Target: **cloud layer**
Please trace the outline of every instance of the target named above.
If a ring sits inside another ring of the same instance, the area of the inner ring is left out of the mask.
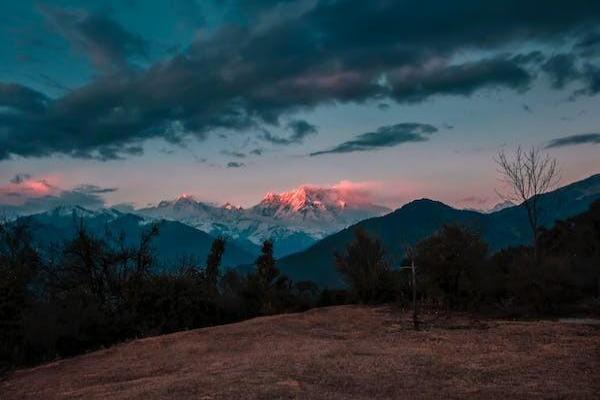
[[[597,65],[598,35],[595,28],[600,22],[600,2],[585,0],[559,1],[490,0],[424,1],[408,4],[404,1],[351,1],[303,0],[298,2],[268,1],[234,3],[227,21],[208,34],[199,37],[180,53],[144,68],[132,68],[130,60],[145,56],[145,40],[130,32],[107,14],[96,14],[83,10],[40,8],[53,30],[67,39],[76,50],[84,53],[100,73],[92,81],[54,99],[30,88],[10,83],[0,83],[0,161],[14,156],[37,157],[60,154],[83,158],[112,159],[142,154],[144,140],[158,137],[178,144],[190,136],[201,140],[215,130],[268,132],[298,112],[325,104],[370,101],[421,102],[433,96],[449,95],[468,96],[483,88],[505,88],[525,92],[540,72],[549,76],[552,87],[559,89],[572,82],[579,84],[576,95],[592,95],[600,92],[600,69]],[[314,132],[315,128],[300,122],[289,126],[290,137],[267,134],[262,139],[279,144],[297,143]],[[575,43],[564,55],[547,54],[543,50],[567,43]]]
[[[301,143],[307,136],[314,135],[318,133],[317,127],[303,120],[292,120],[286,125],[286,129],[292,132],[290,136],[286,137],[274,136],[270,132],[266,131],[261,139],[263,139],[273,144],[278,145],[288,145],[292,144]]]
[[[413,123],[401,123],[393,125],[380,127],[376,131],[364,133],[357,136],[353,139],[342,143],[330,149],[314,152],[309,155],[314,156],[335,153],[346,153],[362,151],[370,151],[399,145],[404,143],[413,142],[421,142],[429,140],[429,136],[439,130],[435,127],[427,124]]]
[[[588,133],[586,134],[579,134],[568,136],[563,137],[552,140],[545,148],[554,148],[568,146],[583,144],[600,144],[600,133]]]
[[[147,57],[147,44],[144,39],[137,35],[130,33],[108,15],[97,13],[90,13],[84,10],[69,10],[53,7],[39,6],[40,10],[53,30],[68,40],[74,50],[85,54],[97,70],[104,73],[114,73],[129,67],[129,59],[133,57]]]

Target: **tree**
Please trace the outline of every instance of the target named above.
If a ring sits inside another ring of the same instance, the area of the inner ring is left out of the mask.
[[[338,270],[348,284],[354,296],[362,303],[369,303],[389,300],[393,294],[393,282],[390,265],[386,258],[385,252],[382,244],[378,239],[370,236],[363,230],[357,229],[355,232],[355,239],[347,247],[344,252],[335,254],[335,262]]]
[[[475,301],[480,290],[480,276],[482,268],[486,261],[487,246],[477,234],[460,225],[444,225],[438,232],[416,244],[415,260],[423,277],[422,281],[427,297],[440,301],[450,308],[454,308],[471,304]]]
[[[273,242],[270,240],[265,240],[262,245],[261,253],[257,259],[256,264],[258,276],[261,281],[265,286],[269,286],[275,278],[276,279],[279,275],[279,271],[275,265],[275,260],[273,254]]]
[[[18,220],[11,224],[0,222],[0,374],[6,365],[1,365],[5,362],[22,362],[26,354],[24,318],[26,312],[32,305],[34,298],[32,283],[36,275],[41,268],[41,258],[37,251],[31,246],[31,236],[28,224],[23,220]]]
[[[205,273],[207,282],[212,291],[216,289],[216,288],[219,277],[219,269],[224,251],[225,251],[225,239],[220,237],[215,239],[212,243],[210,251],[206,261],[206,268]]]
[[[505,192],[499,193],[502,198],[521,204],[527,211],[528,222],[532,232],[535,263],[539,263],[539,250],[540,208],[539,199],[540,195],[550,190],[557,185],[559,180],[558,161],[536,147],[532,147],[524,152],[519,145],[513,155],[508,156],[503,150],[498,153],[496,159],[502,179],[508,186]]]
[[[261,252],[256,261],[256,273],[248,277],[246,289],[246,297],[253,306],[259,313],[268,314],[272,313],[275,309],[276,297],[276,280],[280,274],[279,270],[275,267],[275,260],[273,254],[273,242],[270,240],[265,240],[262,245]]]

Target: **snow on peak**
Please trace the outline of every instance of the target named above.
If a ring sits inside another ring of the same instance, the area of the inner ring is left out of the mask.
[[[387,208],[375,205],[343,188],[333,187],[326,188],[310,185],[302,185],[293,190],[279,193],[271,192],[267,193],[259,204],[248,208],[243,208],[230,203],[218,205],[196,201],[192,196],[180,196],[172,201],[163,201],[156,207],[150,207],[135,211],[140,215],[151,218],[176,220],[216,236],[225,236],[249,241],[257,245],[268,238],[284,241],[288,240],[293,241],[301,234],[314,241],[366,218],[382,215],[390,211]]]
[[[507,200],[497,204],[488,210],[487,209],[487,213],[492,213],[496,212],[515,206],[515,205],[516,204],[509,200]]]
[[[159,203],[157,207],[165,208],[163,207],[184,206],[192,206],[198,204],[198,202],[194,196],[187,194],[183,193],[172,200],[164,200]]]
[[[233,211],[240,210],[244,209],[240,206],[237,206],[229,202],[227,202],[221,206],[222,209]]]
[[[189,194],[183,193],[176,197],[175,202],[188,202],[193,203],[197,202],[194,196]]]
[[[54,208],[44,213],[45,214],[50,216],[61,217],[67,217],[74,216],[78,218],[91,218],[96,217],[103,216],[111,218],[115,218],[123,215],[118,210],[102,208],[98,209],[91,209],[85,208],[81,206],[75,205],[62,205]]]
[[[353,204],[352,199],[346,197],[343,192],[334,188],[325,188],[309,185],[302,185],[293,190],[285,192],[277,193],[270,192],[266,194],[260,204],[264,206],[278,206],[290,211],[297,212],[301,211],[307,208],[316,209],[343,209]]]

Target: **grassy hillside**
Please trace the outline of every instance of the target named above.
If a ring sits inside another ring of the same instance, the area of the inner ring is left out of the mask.
[[[594,398],[600,390],[597,372],[600,368],[599,326],[584,323],[570,324],[554,321],[538,321],[522,322],[473,319],[459,313],[445,318],[427,316],[423,331],[412,331],[408,315],[386,307],[341,306],[313,310],[305,313],[258,318],[239,323],[138,340],[81,356],[14,373],[0,384],[3,400],[46,399],[228,399],[308,398],[312,399],[461,398],[499,399],[514,398]]]

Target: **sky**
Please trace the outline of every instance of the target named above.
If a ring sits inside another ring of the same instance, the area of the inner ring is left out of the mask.
[[[487,0],[356,1],[332,0],[273,1],[193,0],[33,1],[1,2],[0,8],[0,202],[33,211],[63,203],[76,203],[91,207],[115,205],[141,207],[186,193],[205,201],[249,206],[258,202],[266,192],[286,191],[303,184],[369,190],[374,201],[394,208],[419,197],[435,198],[458,207],[487,208],[500,201],[496,192],[500,184],[494,157],[501,149],[536,146],[559,160],[562,185],[600,172],[600,2],[592,0],[559,1]]]

